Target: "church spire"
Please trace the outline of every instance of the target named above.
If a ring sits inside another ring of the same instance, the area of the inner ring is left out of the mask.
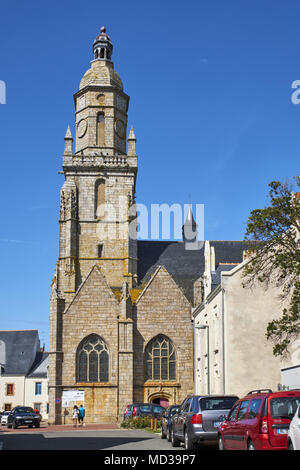
[[[191,250],[191,245],[197,245],[198,227],[198,226],[194,219],[191,205],[190,204],[188,211],[185,222],[182,228],[183,237],[183,241],[185,242],[187,248]]]
[[[95,38],[93,45],[94,59],[97,60],[111,60],[111,58],[113,47],[110,37],[106,34],[106,27],[102,26],[100,31],[101,31],[99,35]]]

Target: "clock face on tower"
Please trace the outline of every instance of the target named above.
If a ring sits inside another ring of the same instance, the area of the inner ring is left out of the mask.
[[[82,138],[85,134],[87,130],[88,124],[86,120],[84,119],[82,119],[78,122],[77,127],[77,134],[79,138]]]
[[[123,121],[119,119],[118,118],[115,122],[115,130],[117,135],[122,139],[126,138],[125,137],[125,125]]]

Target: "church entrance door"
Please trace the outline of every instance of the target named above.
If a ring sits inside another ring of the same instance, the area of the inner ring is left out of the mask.
[[[164,397],[157,397],[151,401],[153,402],[151,403],[157,404],[164,407],[168,407],[169,405],[169,400]]]

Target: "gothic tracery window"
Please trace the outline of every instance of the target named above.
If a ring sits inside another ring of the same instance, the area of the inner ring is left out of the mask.
[[[106,344],[101,337],[95,334],[92,334],[85,339],[79,346],[77,353],[77,382],[109,382],[109,352]]]
[[[148,345],[146,349],[145,355],[146,369],[146,380],[159,381],[169,381],[176,380],[176,364],[175,351],[174,347],[172,343],[166,336],[160,335],[152,340]]]

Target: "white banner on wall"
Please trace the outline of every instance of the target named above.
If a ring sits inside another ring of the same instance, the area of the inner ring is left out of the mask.
[[[62,407],[68,407],[72,406],[77,402],[84,402],[84,391],[78,390],[70,390],[66,391],[63,391],[62,396]]]

